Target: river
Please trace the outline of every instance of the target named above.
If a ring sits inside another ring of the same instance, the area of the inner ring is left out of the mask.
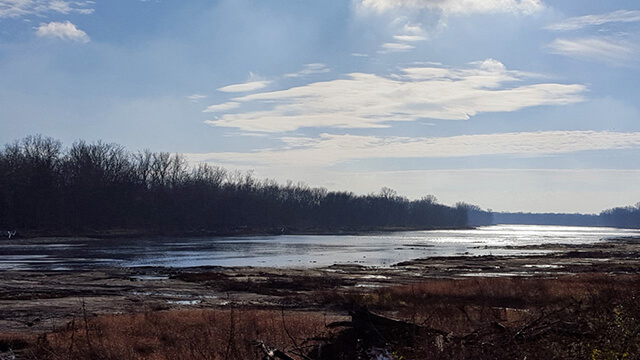
[[[640,236],[640,231],[611,228],[518,225],[497,225],[466,230],[443,230],[379,233],[360,235],[292,235],[213,238],[147,238],[125,239],[62,239],[53,243],[49,240],[37,240],[0,242],[0,270],[65,270],[104,267],[139,267],[143,266],[166,267],[223,266],[294,267],[312,267],[336,264],[358,264],[368,266],[388,266],[406,260],[433,256],[528,255],[541,253],[545,250],[530,250],[518,248],[527,245],[556,244],[589,244],[611,238],[629,236]]]

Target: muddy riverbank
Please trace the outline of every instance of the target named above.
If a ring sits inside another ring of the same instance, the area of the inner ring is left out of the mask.
[[[523,256],[463,256],[423,258],[399,263],[389,267],[367,267],[354,264],[302,269],[251,267],[209,267],[177,268],[155,267],[123,268],[100,268],[88,270],[48,271],[0,271],[0,333],[50,331],[86,313],[90,315],[133,313],[171,309],[200,309],[229,307],[332,310],[319,294],[324,291],[364,293],[391,286],[421,283],[439,279],[478,277],[508,277],[515,276],[553,278],[564,275],[589,273],[608,274],[640,274],[640,238],[623,238],[589,245],[552,245],[528,246],[527,250],[540,251],[539,255]]]

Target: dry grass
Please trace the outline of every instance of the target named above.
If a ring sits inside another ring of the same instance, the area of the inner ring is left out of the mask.
[[[363,305],[376,312],[438,331],[417,331],[400,335],[392,330],[377,328],[330,330],[325,325],[340,318],[324,316],[320,311],[282,311],[247,309],[158,311],[139,314],[103,316],[93,319],[79,318],[57,331],[41,336],[37,341],[26,339],[29,344],[27,354],[36,359],[261,359],[263,355],[254,342],[258,340],[292,354],[310,354],[315,344],[332,344],[320,359],[345,359],[366,358],[366,344],[384,344],[400,359],[588,359],[593,360],[640,359],[640,275],[582,274],[551,279],[533,278],[481,278],[432,280],[421,283],[360,292],[335,290],[314,292],[308,303],[345,310]]]
[[[85,321],[81,318],[71,322],[64,328],[41,337],[36,345],[31,348],[32,357],[39,359],[190,359],[259,359],[263,355],[254,342],[259,339],[270,346],[295,352],[297,347],[307,353],[316,342],[312,338],[322,338],[328,335],[324,322],[333,320],[320,313],[298,312],[283,312],[271,310],[230,310],[197,310],[163,311],[134,315],[105,316]]]
[[[561,277],[554,279],[530,278],[482,278],[435,280],[417,284],[387,288],[365,293],[346,293],[327,292],[317,295],[329,303],[339,302],[353,306],[366,306],[372,310],[428,328],[441,330],[449,334],[446,338],[437,339],[433,333],[415,334],[409,343],[401,338],[385,340],[398,356],[407,359],[587,359],[595,360],[622,359],[640,359],[640,275],[625,275],[588,274]]]

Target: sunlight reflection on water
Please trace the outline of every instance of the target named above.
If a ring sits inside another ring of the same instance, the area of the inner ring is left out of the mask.
[[[294,235],[223,238],[162,238],[87,240],[72,244],[38,244],[0,247],[4,255],[0,260],[0,270],[25,269],[85,268],[104,266],[132,267],[147,266],[180,267],[207,266],[315,267],[336,264],[357,264],[369,266],[389,266],[395,263],[417,258],[441,256],[514,255],[527,255],[547,253],[543,250],[529,250],[516,248],[521,246],[545,244],[589,244],[608,238],[627,236],[640,236],[640,231],[609,228],[547,226],[515,225],[498,225],[466,230],[446,230],[380,233],[361,235]]]

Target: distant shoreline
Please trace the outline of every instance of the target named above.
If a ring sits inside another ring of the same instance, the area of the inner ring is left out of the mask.
[[[390,227],[376,227],[357,229],[296,229],[280,228],[252,229],[244,228],[213,230],[168,230],[134,229],[90,230],[66,231],[28,230],[23,231],[17,230],[16,234],[10,239],[56,238],[71,238],[76,237],[107,239],[112,238],[170,237],[231,237],[256,236],[301,235],[361,235],[377,233],[382,233],[416,231],[445,230],[468,230],[476,228],[471,226],[465,227],[402,227],[392,226]],[[8,237],[1,236],[0,241],[8,240]]]

